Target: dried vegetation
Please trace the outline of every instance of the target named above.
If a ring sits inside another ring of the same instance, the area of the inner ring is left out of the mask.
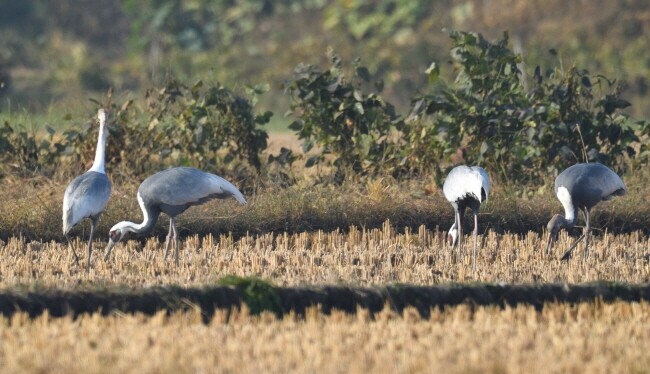
[[[480,228],[483,234],[475,272],[470,264],[471,240],[467,240],[462,262],[446,244],[444,231],[451,222],[452,211],[432,179],[402,185],[389,180],[375,180],[359,185],[276,188],[269,186],[247,189],[250,204],[242,209],[231,202],[215,201],[189,210],[179,221],[183,238],[180,268],[162,258],[166,221],[162,218],[151,238],[138,238],[118,245],[107,263],[100,256],[109,226],[122,219],[141,220],[134,196],[138,181],[125,178],[115,188],[109,209],[102,218],[90,273],[72,263],[69,248],[60,233],[60,206],[64,182],[35,179],[3,182],[0,194],[0,250],[0,290],[52,288],[71,290],[169,285],[201,287],[219,282],[225,275],[258,276],[279,286],[320,285],[384,286],[395,283],[427,285],[455,282],[562,282],[577,283],[601,280],[638,283],[650,281],[650,242],[647,235],[637,230],[647,228],[646,173],[627,177],[630,195],[599,206],[594,215],[595,227],[611,229],[596,232],[590,258],[583,262],[580,250],[569,264],[557,260],[572,238],[563,233],[553,254],[547,257],[542,229],[547,219],[562,208],[550,191],[527,191],[513,197],[506,186],[498,186],[481,211]],[[77,317],[51,318],[46,314],[30,320],[25,313],[0,318],[0,371],[5,372],[363,372],[375,371],[406,372],[642,372],[650,366],[646,348],[650,340],[650,307],[645,303],[596,303],[573,305],[545,305],[541,312],[527,306],[501,309],[463,306],[433,311],[427,320],[409,308],[400,315],[388,310],[373,317],[363,309],[355,315],[308,313],[304,319],[288,313],[281,321],[267,313],[255,317],[242,312],[217,311],[207,326],[200,311],[149,316],[116,313],[106,317],[83,314]],[[84,255],[87,226],[76,228],[70,244],[78,254]]]
[[[41,316],[33,320],[23,313],[10,318],[0,317],[0,364],[5,372],[284,372],[397,372],[494,372],[505,373],[538,372],[576,373],[645,372],[650,365],[647,348],[650,343],[650,307],[647,303],[578,304],[549,304],[540,312],[528,306],[501,309],[493,307],[472,308],[464,306],[432,311],[430,318],[424,320],[415,310],[407,309],[400,315],[387,309],[371,318],[363,309],[355,315],[334,312],[327,317],[313,308],[303,320],[291,314],[279,319],[269,313],[251,317],[245,310],[228,315],[218,310],[209,325],[203,323],[200,313],[180,313],[169,316],[162,312],[150,318],[139,315],[84,315],[76,319]]]
[[[191,236],[182,241],[179,267],[163,259],[164,243],[155,238],[141,242],[133,240],[116,246],[108,263],[99,256],[103,242],[97,242],[91,272],[73,265],[67,245],[54,242],[27,242],[14,237],[0,246],[0,288],[20,284],[33,284],[71,289],[81,284],[142,286],[174,284],[181,286],[199,286],[215,282],[226,275],[258,276],[279,285],[327,284],[374,285],[401,283],[428,285],[441,283],[470,281],[520,283],[533,282],[562,282],[575,283],[602,280],[625,282],[650,282],[650,240],[640,233],[614,235],[607,233],[594,238],[590,257],[584,261],[580,251],[569,263],[557,260],[573,239],[563,233],[552,255],[545,254],[545,237],[532,233],[526,235],[500,234],[490,231],[482,238],[475,272],[471,265],[471,241],[468,237],[460,262],[445,241],[445,233],[429,230],[422,226],[418,231],[398,233],[388,222],[380,229],[359,229],[351,226],[347,231],[247,235],[237,239],[230,235],[212,236]],[[84,254],[85,243],[77,238],[70,243],[77,253]]]

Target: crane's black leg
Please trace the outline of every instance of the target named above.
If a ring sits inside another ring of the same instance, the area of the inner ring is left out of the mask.
[[[169,252],[170,240],[171,242],[173,231],[173,220],[170,216],[169,226],[169,230],[168,234],[166,238],[165,251],[164,259],[166,260],[168,256]]]
[[[586,224],[584,234],[585,238],[585,242],[584,259],[588,258],[589,254],[590,234],[591,234],[590,229],[590,213],[588,209],[586,209],[583,211],[585,218]]]

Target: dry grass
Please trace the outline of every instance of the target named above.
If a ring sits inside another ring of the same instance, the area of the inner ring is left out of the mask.
[[[95,243],[97,250],[90,273],[72,264],[68,246],[53,242],[27,242],[14,238],[0,245],[0,288],[20,284],[35,284],[65,288],[73,288],[82,283],[140,286],[171,284],[183,286],[199,286],[216,281],[225,275],[258,276],[280,285],[324,284],[379,285],[390,283],[431,284],[474,281],[519,283],[526,282],[566,282],[573,283],[603,280],[626,282],[650,282],[650,239],[638,233],[620,235],[604,234],[594,239],[590,258],[582,260],[582,245],[578,247],[575,258],[567,263],[557,260],[573,239],[563,233],[553,255],[547,256],[545,252],[545,238],[533,233],[523,236],[490,232],[485,235],[479,253],[476,273],[472,269],[469,243],[465,248],[463,261],[456,261],[454,253],[445,243],[445,234],[421,228],[416,232],[397,233],[387,222],[382,229],[362,230],[352,227],[347,231],[249,235],[236,240],[231,236],[192,236],[183,241],[179,267],[175,267],[171,259],[163,260],[163,243],[154,238],[144,242],[130,241],[116,246],[109,261],[105,263],[99,254],[105,241]],[[77,253],[85,255],[85,243],[78,239],[71,243]]]
[[[389,218],[396,227],[417,229],[420,225],[447,230],[453,222],[453,209],[444,197],[438,184],[432,178],[422,177],[406,181],[395,181],[389,178],[361,181],[348,181],[342,185],[301,183],[287,188],[278,187],[270,180],[254,179],[233,182],[242,188],[249,202],[248,206],[240,206],[233,199],[212,201],[189,210],[178,219],[182,236],[211,234],[216,235],[231,231],[238,237],[246,233],[289,232],[342,229],[352,226],[379,227]],[[61,208],[63,193],[69,179],[61,177],[53,180],[44,178],[5,180],[0,182],[0,237],[5,240],[13,236],[24,236],[31,240],[64,241],[61,229]],[[541,232],[552,215],[564,211],[550,188],[518,188],[499,184],[495,181],[490,197],[481,208],[480,227],[482,231],[489,228],[498,232]],[[624,177],[629,189],[629,195],[598,205],[592,212],[592,226],[597,230],[608,230],[614,233],[628,233],[639,229],[650,234],[650,206],[646,203],[650,192],[650,173],[641,173]],[[114,184],[111,199],[99,223],[97,236],[106,240],[109,227],[124,219],[139,222],[143,219],[135,197],[140,180],[111,174]],[[168,232],[163,218],[152,234],[162,237]],[[73,229],[72,235],[79,235],[83,228]]]
[[[254,317],[243,311],[230,316],[227,323],[225,313],[218,311],[209,325],[202,324],[199,313],[182,313],[170,316],[161,313],[149,318],[139,315],[115,315],[104,318],[98,315],[84,315],[75,320],[68,318],[53,319],[45,315],[32,320],[22,313],[8,319],[0,316],[0,367],[4,373],[23,372],[144,372],[323,372],[332,373],[353,372],[444,372],[449,373],[482,372],[505,373],[538,372],[574,373],[646,372],[650,364],[647,348],[650,344],[650,306],[646,303],[596,303],[573,306],[553,304],[538,312],[531,307],[497,309],[493,307],[478,308],[472,312],[468,306],[462,306],[433,312],[429,319],[423,319],[412,309],[405,310],[401,316],[387,310],[371,318],[363,310],[353,316],[338,312],[326,317],[313,308],[303,320],[290,314],[279,320],[269,313]]]

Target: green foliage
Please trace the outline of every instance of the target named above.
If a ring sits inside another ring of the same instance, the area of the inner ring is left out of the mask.
[[[373,81],[369,69],[356,59],[351,66],[344,66],[338,55],[329,52],[330,66],[323,71],[314,65],[299,64],[284,85],[295,121],[289,126],[302,141],[306,167],[325,165],[321,172],[333,170],[337,181],[350,174],[365,176],[386,175],[401,177],[434,172],[438,178],[445,174],[443,168],[460,162],[484,165],[497,179],[521,182],[536,182],[576,162],[601,162],[619,169],[640,150],[640,160],[648,160],[650,127],[646,121],[633,122],[623,111],[631,104],[622,97],[622,87],[605,76],[574,67],[564,70],[560,61],[546,71],[537,66],[528,76],[521,71],[522,58],[509,47],[508,33],[494,43],[475,33],[450,31],[452,63],[456,73],[455,80],[447,82],[439,64],[433,62],[425,72],[430,90],[413,98],[408,119],[404,121],[393,105],[382,97],[383,81]],[[267,135],[263,128],[272,117],[272,112],[256,113],[258,97],[270,89],[268,85],[246,86],[241,94],[222,85],[199,81],[190,86],[171,80],[163,88],[148,90],[142,104],[129,99],[120,105],[95,103],[109,109],[109,139],[106,162],[122,175],[141,176],[171,165],[190,165],[214,172],[242,177],[263,172],[283,186],[294,183],[289,166],[299,158],[286,148],[268,158],[268,165],[263,165],[260,156],[267,146]],[[95,127],[90,121],[59,133],[48,127],[46,133],[29,132],[6,122],[0,129],[1,168],[5,171],[51,175],[62,165],[77,171],[79,165],[89,166],[96,143]],[[103,84],[99,76],[88,76],[88,84]]]
[[[252,168],[256,174],[262,167],[259,155],[267,146],[267,133],[258,127],[267,123],[273,113],[254,114],[254,106],[258,96],[269,89],[266,85],[247,88],[248,98],[238,95],[222,85],[208,85],[200,81],[190,88],[173,81],[162,89],[149,91],[146,98],[148,114],[144,112],[130,99],[121,105],[96,103],[109,109],[109,127],[110,135],[107,147],[107,163],[115,165],[129,175],[148,175],[154,170],[169,166],[190,165],[209,171],[222,173],[243,172]],[[39,172],[49,176],[58,168],[68,164],[74,168],[92,162],[97,140],[96,127],[92,125],[93,121],[81,126],[73,126],[61,134],[47,126],[47,136],[33,132],[19,131],[6,122],[0,130],[0,149],[5,170],[9,166],[20,172]]]
[[[4,124],[0,129],[0,159],[6,172],[7,171],[16,172],[23,177],[36,172],[46,175],[50,175],[54,172],[59,156],[69,152],[65,140],[61,141],[54,138],[55,130],[47,126],[47,136],[41,137],[37,137],[35,133],[22,129],[12,127],[6,120]]]
[[[309,167],[329,160],[329,155],[338,175],[343,175],[347,169],[360,174],[373,174],[392,169],[397,162],[398,146],[394,132],[402,128],[403,122],[393,106],[379,95],[383,82],[375,82],[376,92],[367,94],[363,92],[363,85],[370,85],[370,72],[357,60],[353,63],[353,76],[349,79],[344,72],[341,60],[337,55],[330,53],[331,65],[329,69],[322,71],[312,65],[300,64],[295,70],[292,78],[287,81],[284,88],[291,98],[291,114],[299,118],[289,126],[303,142],[303,151],[317,153],[308,158],[305,165]]]
[[[258,172],[262,169],[259,155],[267,146],[267,133],[258,127],[268,123],[272,115],[270,111],[260,114],[254,114],[254,106],[258,95],[267,91],[269,86],[261,85],[248,88],[247,91],[251,99],[247,99],[220,85],[207,85],[200,80],[190,88],[173,81],[160,91],[149,90],[147,95],[148,107],[151,116],[148,128],[155,136],[155,142],[149,144],[158,149],[162,158],[174,157],[182,164],[191,164],[207,170],[217,170],[224,165],[232,164],[235,159],[246,162]]]
[[[622,167],[626,156],[634,156],[633,144],[639,140],[635,132],[638,128],[620,110],[631,105],[621,97],[621,88],[601,75],[593,75],[583,69],[572,68],[565,72],[558,67],[543,75],[539,66],[535,70],[531,89],[527,90],[518,66],[522,58],[508,47],[508,33],[496,42],[489,42],[480,34],[450,31],[453,46],[451,56],[459,71],[453,85],[439,81],[437,67],[429,69],[429,77],[434,83],[431,92],[416,97],[412,103],[411,119],[415,119],[414,130],[409,132],[407,143],[413,145],[414,156],[423,161],[426,157],[438,159],[460,154],[465,163],[484,165],[505,180],[537,180],[550,171],[559,171],[576,162],[601,162],[614,167]]]
[[[206,49],[224,46],[229,46],[236,41],[238,36],[252,30],[257,19],[273,12],[274,6],[273,2],[268,1],[248,0],[234,2],[227,0],[216,1],[212,0],[149,0],[145,1],[123,0],[122,5],[124,10],[133,21],[130,37],[131,48],[138,49],[143,47],[151,48],[153,44],[160,43],[165,49],[178,48],[194,52]]]
[[[252,314],[258,314],[264,311],[270,311],[279,316],[284,312],[281,299],[277,291],[274,286],[267,282],[258,278],[250,277],[227,276],[219,280],[219,283],[226,286],[233,286],[244,292],[244,300]]]
[[[510,1],[404,0],[285,0],[281,1],[259,0],[122,0],[103,3],[99,8],[93,0],[5,0],[0,2],[0,80],[6,83],[0,94],[10,96],[12,106],[42,111],[52,104],[83,99],[89,90],[104,91],[108,83],[118,92],[127,91],[142,92],[152,84],[158,85],[168,74],[185,81],[209,74],[224,84],[264,81],[276,85],[286,78],[286,67],[309,57],[310,63],[323,64],[319,51],[332,44],[346,62],[359,56],[372,71],[382,76],[386,83],[382,96],[399,107],[406,106],[413,91],[425,88],[419,73],[430,60],[444,61],[449,39],[440,30],[441,23],[457,29],[471,28],[492,36],[505,29],[511,29],[517,45],[523,46],[527,64],[549,66],[556,58],[546,53],[549,43],[578,66],[614,77],[627,86],[626,98],[635,105],[627,111],[640,118],[648,118],[650,107],[644,104],[650,91],[650,51],[647,47],[650,23],[646,21],[647,0],[575,3],[558,0],[528,0],[509,7]],[[279,101],[269,104],[283,106],[285,97],[277,96]],[[446,68],[441,77],[448,78],[453,72]]]

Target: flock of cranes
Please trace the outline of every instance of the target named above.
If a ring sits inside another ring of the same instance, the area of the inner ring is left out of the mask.
[[[171,244],[175,249],[175,261],[178,266],[178,235],[174,219],[190,207],[215,198],[224,199],[233,197],[241,204],[246,204],[246,199],[234,185],[219,176],[188,167],[174,167],[157,173],[145,179],[138,188],[137,199],[143,214],[143,222],[139,224],[127,221],[120,222],[111,227],[104,257],[107,261],[113,247],[129,233],[143,234],[152,230],[161,212],[169,216],[169,230],[165,246],[165,260],[168,256]],[[568,248],[561,260],[569,260],[575,247],[584,239],[586,258],[590,239],[590,210],[601,201],[626,194],[626,186],[618,175],[602,164],[575,164],[558,175],[555,181],[555,192],[565,211],[565,215],[556,214],[548,223],[549,238],[546,252],[550,252],[562,228],[571,228],[577,224],[576,209],[583,211],[586,224],[583,234]],[[87,217],[91,220],[90,236],[87,247],[87,269],[90,269],[93,236],[96,225],[109,200],[112,186],[105,172],[105,150],[108,137],[107,112],[100,108],[97,115],[99,126],[99,133],[94,162],[88,171],[71,181],[65,191],[63,203],[63,231],[66,236],[73,227]],[[480,206],[488,197],[490,190],[489,174],[482,168],[477,166],[469,167],[464,165],[453,168],[444,182],[443,193],[455,210],[455,220],[448,233],[448,241],[452,247],[457,246],[460,256],[463,242],[462,221],[466,207],[472,210],[474,221],[474,243],[472,257],[475,268],[478,237],[478,213]],[[78,258],[73,248],[71,248],[76,263]]]

